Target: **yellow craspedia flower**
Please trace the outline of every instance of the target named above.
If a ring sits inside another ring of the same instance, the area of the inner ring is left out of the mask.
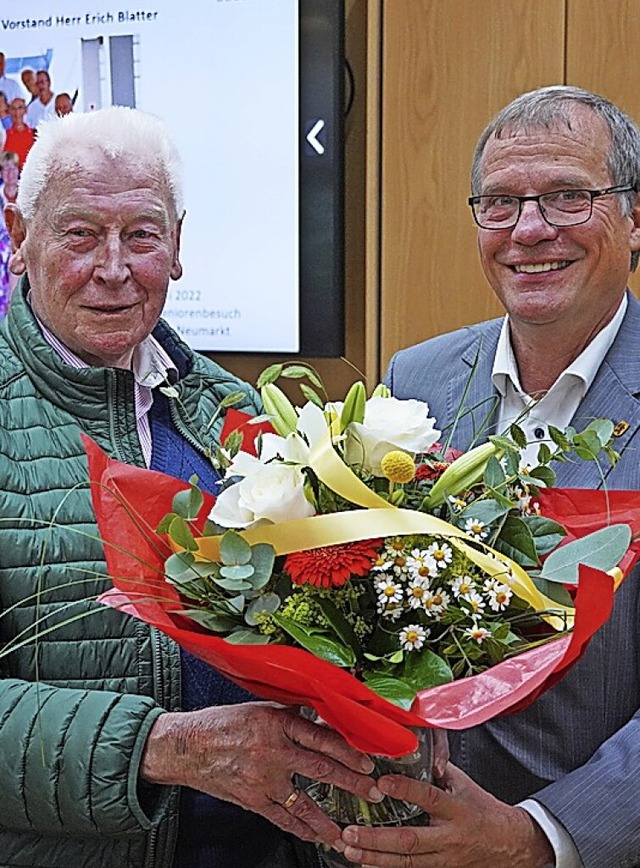
[[[415,464],[413,458],[408,454],[400,450],[392,450],[383,457],[380,465],[383,476],[394,483],[408,483],[414,478],[415,472]]]

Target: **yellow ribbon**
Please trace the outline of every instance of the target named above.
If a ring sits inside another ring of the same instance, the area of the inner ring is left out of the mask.
[[[329,430],[326,435],[311,451],[309,465],[319,480],[340,496],[363,509],[315,516],[273,524],[263,522],[239,533],[251,545],[266,543],[272,545],[277,556],[298,551],[381,537],[415,535],[436,535],[445,536],[474,563],[490,576],[496,576],[537,611],[552,610],[559,614],[543,616],[555,629],[565,629],[573,625],[573,609],[557,603],[541,593],[522,567],[512,560],[482,543],[484,551],[479,551],[472,543],[477,543],[472,537],[450,523],[429,514],[395,507],[366,486],[341,459],[333,447]],[[216,562],[220,560],[220,535],[197,538],[198,549],[195,553],[197,558]]]

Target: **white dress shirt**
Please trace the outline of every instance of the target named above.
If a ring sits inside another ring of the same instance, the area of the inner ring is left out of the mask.
[[[609,324],[597,334],[573,363],[564,370],[546,394],[536,402],[523,391],[511,342],[508,317],[504,321],[498,343],[492,373],[492,381],[500,396],[497,430],[502,434],[514,421],[522,428],[529,444],[523,454],[523,464],[534,466],[540,444],[545,441],[554,448],[548,433],[550,425],[562,430],[568,426],[595,377],[620,328],[628,303],[625,295],[616,313]],[[582,862],[571,837],[559,821],[540,803],[532,798],[519,803],[540,826],[548,837],[555,854],[555,868],[581,868]]]
[[[150,335],[134,349],[131,368],[134,379],[135,408],[137,429],[145,462],[148,468],[151,462],[152,444],[149,411],[153,402],[153,389],[162,384],[169,385],[169,372],[177,373],[177,369],[168,355],[156,339]],[[67,347],[36,318],[44,337],[65,363],[77,369],[91,367]]]

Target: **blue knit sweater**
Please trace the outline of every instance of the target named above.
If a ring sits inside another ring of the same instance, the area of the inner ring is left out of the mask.
[[[282,832],[262,817],[232,804],[185,787],[181,793],[179,829],[174,868],[254,868],[276,848],[283,836]],[[186,481],[196,473],[201,488],[212,493],[216,492],[220,478],[210,462],[186,442],[178,433],[171,422],[167,399],[157,391],[151,413],[152,452],[151,469],[160,471]],[[245,702],[256,698],[186,651],[182,650],[182,706],[185,711],[207,707]]]

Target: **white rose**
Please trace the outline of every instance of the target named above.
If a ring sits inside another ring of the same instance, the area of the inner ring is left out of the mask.
[[[412,399],[402,400],[391,397],[373,397],[366,402],[363,423],[352,423],[348,426],[345,453],[347,463],[374,475],[381,476],[380,462],[387,452],[398,449],[414,454],[426,452],[437,442],[441,432],[435,428],[435,419],[428,416],[429,410],[427,403]]]
[[[246,527],[254,522],[265,519],[275,523],[314,515],[314,509],[305,496],[303,487],[304,477],[299,467],[277,463],[263,464],[256,461],[249,474],[219,495],[210,514],[211,520],[224,527]]]

